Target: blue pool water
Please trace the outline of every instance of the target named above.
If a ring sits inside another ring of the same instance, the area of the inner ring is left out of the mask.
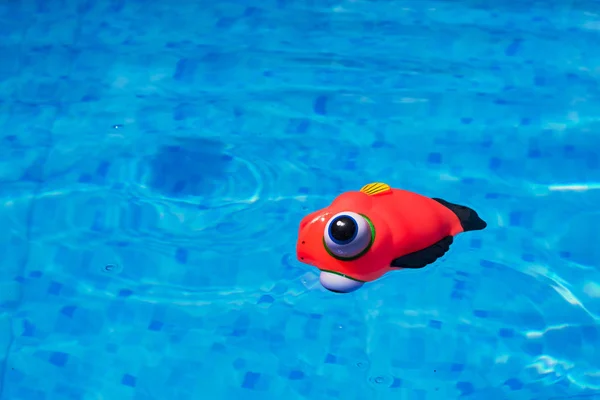
[[[600,3],[594,1],[374,0],[178,0],[7,0],[0,2],[0,235],[4,257],[0,258],[0,396],[1,400],[182,399],[382,399],[427,400],[434,399],[535,400],[600,397],[600,211],[600,88]],[[296,261],[294,250],[299,220],[307,213],[327,205],[338,194],[376,180],[475,208],[489,224],[487,230],[460,235],[445,258],[422,270],[396,272],[349,295],[336,295],[320,288],[317,271]]]

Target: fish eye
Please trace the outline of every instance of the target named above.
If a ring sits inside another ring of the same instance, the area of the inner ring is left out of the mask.
[[[352,212],[342,212],[333,216],[326,225],[324,233],[324,243],[326,248],[331,255],[337,258],[346,259],[356,258],[366,251],[371,246],[374,236],[374,232],[372,224],[365,216]]]

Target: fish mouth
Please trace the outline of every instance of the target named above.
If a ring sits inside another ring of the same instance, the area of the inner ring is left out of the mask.
[[[321,271],[320,276],[320,282],[323,287],[328,290],[335,293],[349,293],[357,290],[363,286],[364,282],[356,280],[340,274],[332,272],[326,271]]]

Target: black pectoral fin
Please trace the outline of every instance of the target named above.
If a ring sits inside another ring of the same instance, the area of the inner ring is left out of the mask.
[[[436,201],[452,211],[459,219],[462,227],[465,232],[477,230],[481,230],[487,227],[487,223],[478,216],[477,212],[470,208],[465,206],[454,204],[438,198],[432,198]]]
[[[393,260],[391,264],[392,267],[416,269],[425,267],[425,266],[434,262],[445,254],[449,249],[453,241],[453,236],[448,236],[432,245],[424,249],[400,257]]]

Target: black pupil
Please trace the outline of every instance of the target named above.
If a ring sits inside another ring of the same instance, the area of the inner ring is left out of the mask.
[[[339,242],[347,242],[351,240],[355,235],[357,228],[355,221],[351,217],[343,216],[336,219],[331,225],[330,229],[332,238]]]

